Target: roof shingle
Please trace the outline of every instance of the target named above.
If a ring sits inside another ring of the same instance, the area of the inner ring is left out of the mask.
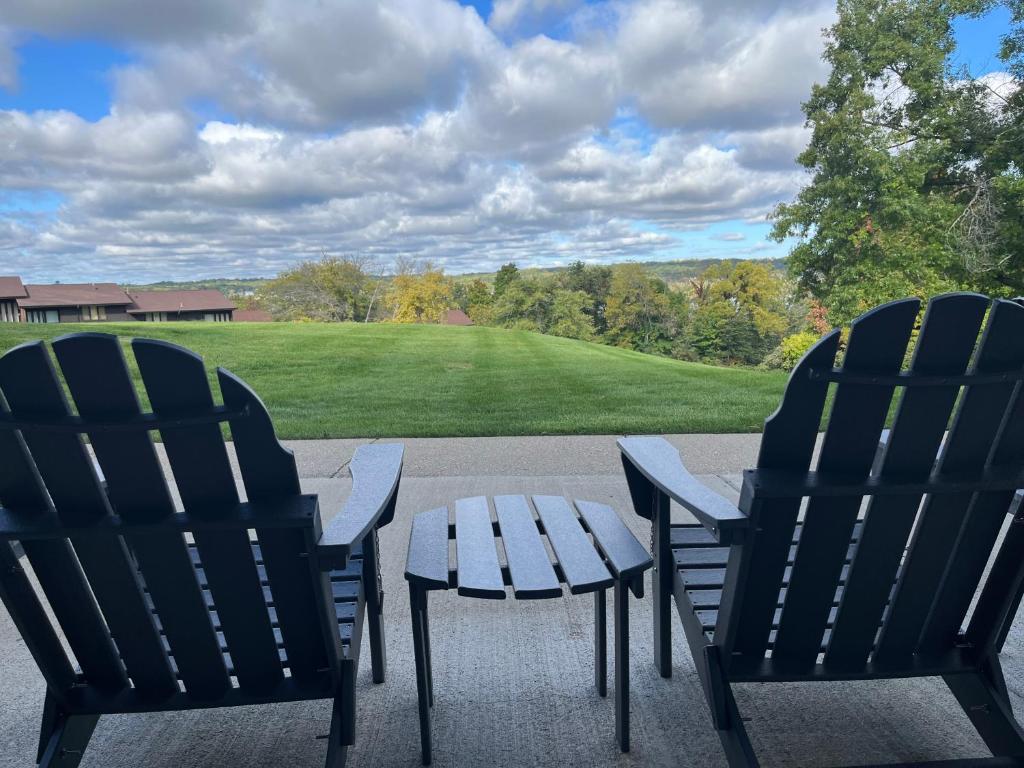
[[[149,312],[165,312],[169,313],[202,311],[206,312],[235,310],[235,304],[217,289],[201,289],[196,290],[162,291],[141,291],[128,294],[133,303],[127,311],[132,314],[137,314]]]
[[[92,305],[129,305],[131,301],[127,294],[115,283],[89,283],[80,284],[25,285],[28,297],[19,299],[19,305],[24,308],[45,307],[74,307]]]
[[[24,298],[27,294],[20,278],[16,276],[0,276],[0,299]]]

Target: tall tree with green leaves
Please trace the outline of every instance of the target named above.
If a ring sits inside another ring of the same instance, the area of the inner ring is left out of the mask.
[[[1019,83],[973,77],[954,66],[954,18],[984,13],[996,5],[992,0],[838,0],[838,21],[828,30],[825,58],[833,69],[827,83],[815,85],[804,109],[813,137],[798,160],[813,176],[794,201],[774,210],[773,238],[800,237],[788,263],[800,286],[827,307],[834,322],[845,322],[876,303],[912,294],[926,295],[952,289],[970,288],[1007,296],[1024,291],[1024,186],[1021,181],[1023,139]],[[1023,44],[1014,47],[1016,33],[1004,47],[1004,56],[1018,62]],[[1024,17],[1024,0],[1011,0],[1019,23]]]
[[[518,268],[514,261],[503,265],[496,274],[494,282],[494,290],[493,292],[495,297],[500,297],[511,284],[520,278],[520,273]]]
[[[638,263],[617,264],[613,269],[606,309],[607,330],[604,337],[611,344],[650,353],[669,354],[678,331],[678,316],[674,310],[667,285],[661,280],[652,276]]]

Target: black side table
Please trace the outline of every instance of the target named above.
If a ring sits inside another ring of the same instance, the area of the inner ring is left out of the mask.
[[[409,581],[423,764],[431,764],[430,709],[434,703],[428,616],[427,592],[455,587],[461,596],[489,599],[506,599],[505,586],[511,586],[516,599],[542,599],[562,597],[562,583],[567,584],[571,594],[595,593],[595,683],[602,698],[607,692],[606,589],[613,587],[616,735],[621,751],[629,751],[628,589],[638,598],[643,598],[643,572],[653,565],[649,553],[623,523],[613,509],[603,504],[551,496],[532,496],[536,517],[525,496],[493,496],[496,517],[493,521],[486,496],[455,501],[455,523],[450,525],[448,508],[440,508],[418,514],[413,520],[405,577]],[[455,541],[457,567],[449,567],[449,540]],[[503,549],[507,565],[500,564],[498,549]],[[555,557],[554,563],[544,544],[545,537]]]

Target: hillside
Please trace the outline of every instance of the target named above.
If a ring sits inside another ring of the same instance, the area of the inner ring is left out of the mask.
[[[185,345],[204,356],[210,368],[224,366],[249,382],[269,407],[280,436],[288,438],[712,432],[756,432],[777,404],[786,378],[782,373],[720,368],[650,356],[617,348],[525,332],[479,327],[373,324],[252,323],[248,324],[171,323],[143,326],[135,324],[31,325],[0,324],[0,352],[31,339],[49,339],[77,330],[112,332],[126,339],[141,334]]]
[[[637,262],[651,274],[658,277],[668,283],[677,283],[699,275],[713,265],[724,263],[735,263],[737,259],[721,259],[710,258],[702,259]],[[458,281],[467,281],[479,278],[488,283],[492,283],[496,273],[492,272],[466,273],[452,276]],[[565,267],[550,267],[548,268],[525,268],[521,271],[525,274],[557,273],[565,270]],[[782,271],[786,269],[786,259],[773,259],[767,261],[774,269]]]
[[[126,290],[172,290],[213,288],[220,290],[230,296],[249,296],[270,278],[254,278],[212,278],[189,281],[165,281],[148,284],[127,284],[123,286]],[[652,274],[669,283],[676,283],[700,274],[709,267],[719,263],[736,261],[728,259],[700,259],[694,260],[651,261],[638,262]],[[493,283],[495,272],[455,274],[451,276],[457,281],[469,281],[479,278],[489,283]],[[524,268],[523,273],[555,273],[564,271],[565,267],[552,267],[548,268]],[[785,259],[776,259],[769,262],[775,269],[785,270]]]

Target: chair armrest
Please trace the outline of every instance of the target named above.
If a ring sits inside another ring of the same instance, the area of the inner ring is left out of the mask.
[[[655,437],[628,437],[617,440],[635,504],[640,495],[633,490],[639,482],[662,492],[691,512],[704,527],[724,546],[741,541],[750,519],[727,499],[706,487],[686,470],[676,449],[664,439]],[[638,514],[649,516],[643,510],[637,509]]]
[[[327,570],[344,568],[354,548],[375,528],[387,525],[393,518],[402,469],[404,450],[403,444],[375,444],[358,447],[349,466],[353,481],[352,490],[343,508],[330,522],[322,534],[317,546],[317,558],[321,568]]]

